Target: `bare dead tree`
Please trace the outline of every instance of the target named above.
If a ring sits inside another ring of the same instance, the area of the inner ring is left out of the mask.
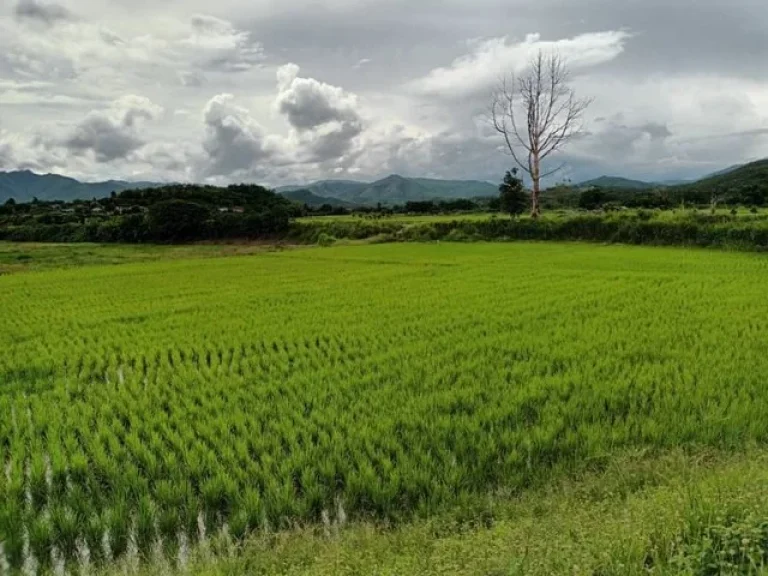
[[[542,162],[581,132],[584,112],[591,103],[592,99],[578,99],[569,84],[569,71],[565,60],[556,52],[546,54],[541,51],[532,58],[527,69],[522,75],[503,79],[493,97],[491,109],[491,118],[493,126],[503,137],[508,150],[519,167],[530,176],[533,184],[531,198],[531,215],[535,218],[540,215],[540,179],[559,171],[561,166],[543,174],[541,170]]]

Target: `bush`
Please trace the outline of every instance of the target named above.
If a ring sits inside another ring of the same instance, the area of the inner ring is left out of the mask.
[[[337,241],[335,237],[325,233],[321,233],[318,238],[317,242],[319,246],[325,247],[329,247],[333,245]]]

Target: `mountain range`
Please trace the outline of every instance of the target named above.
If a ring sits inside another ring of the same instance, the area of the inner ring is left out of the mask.
[[[474,181],[460,181],[412,178],[393,175],[371,183],[354,181],[330,180],[317,182],[303,186],[288,186],[277,188],[277,192],[292,200],[316,206],[324,204],[347,207],[382,204],[391,205],[420,200],[468,198],[483,196],[495,196],[498,192],[497,186],[488,182]],[[26,171],[0,172],[0,203],[12,198],[18,202],[27,202],[35,198],[42,201],[86,199],[103,197],[129,189],[143,189],[163,186],[162,183],[113,180],[95,183],[81,182],[75,179],[55,174],[38,174]]]
[[[323,205],[330,205],[335,207],[352,208],[356,205],[330,196],[320,196],[307,189],[299,189],[297,190],[288,190],[279,193],[284,197],[295,202],[313,207],[319,207]]]
[[[497,196],[498,186],[492,183],[474,180],[444,180],[420,178],[407,178],[395,174],[373,182],[365,182],[346,180],[324,180],[308,184],[278,187],[276,191],[287,198],[311,206],[329,205],[349,208],[363,205],[374,206],[380,203],[384,205],[404,204],[409,201],[487,197]],[[120,180],[90,183],[55,174],[38,174],[26,171],[0,172],[0,203],[12,198],[18,202],[27,202],[35,198],[43,201],[58,200],[66,201],[105,197],[129,189],[143,189],[163,186],[165,184],[152,182],[131,182]],[[675,187],[691,186],[698,182],[705,183],[711,180],[722,186],[722,179],[741,180],[740,173],[747,171],[751,182],[754,178],[754,171],[750,172],[750,167],[763,164],[759,162],[733,166],[711,174],[697,181],[682,181],[654,183],[612,176],[604,176],[577,184],[578,188],[598,187],[631,190],[642,190],[660,186]]]
[[[619,177],[607,176],[601,176],[601,177],[583,182],[578,185],[579,188],[600,187],[607,188],[638,189],[636,190],[652,188],[655,184],[647,182]]]
[[[443,180],[419,178],[408,178],[397,175],[391,175],[385,178],[371,183],[342,180],[329,180],[317,182],[303,186],[286,186],[277,188],[277,192],[286,195],[302,190],[329,200],[336,200],[355,205],[375,205],[379,203],[387,205],[403,204],[409,201],[486,197],[498,195],[498,186],[487,182],[471,180],[467,181]]]
[[[82,182],[72,178],[55,174],[37,174],[25,169],[24,171],[0,172],[0,203],[12,198],[18,202],[27,202],[36,198],[42,201],[58,200],[69,201],[77,199],[83,199],[100,198],[108,196],[113,192],[119,192],[129,189],[142,189],[162,186],[164,184],[148,182],[131,182],[115,180],[94,183]]]
[[[583,182],[577,185],[578,188],[600,187],[604,188],[644,190],[659,187],[672,187],[689,185],[722,176],[726,176],[754,163],[736,164],[693,180],[674,180],[656,181],[652,182],[636,180],[613,176],[604,176]]]

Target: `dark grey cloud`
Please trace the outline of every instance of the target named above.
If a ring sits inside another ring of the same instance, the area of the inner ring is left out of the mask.
[[[51,25],[61,21],[73,20],[74,16],[66,7],[53,3],[44,3],[38,0],[19,0],[15,7],[14,12],[17,19],[41,22],[47,25]]]
[[[343,122],[333,125],[331,129],[305,133],[299,141],[300,151],[304,155],[301,157],[303,162],[349,164],[351,158],[343,158],[353,149],[355,139],[362,133],[362,126],[358,123]]]
[[[725,3],[721,0],[538,0],[478,0],[470,1],[422,0],[418,2],[392,0],[387,2],[350,3],[343,9],[330,9],[321,3],[291,7],[290,3],[279,13],[252,20],[247,27],[268,46],[280,46],[272,54],[298,63],[314,75],[356,91],[407,81],[465,53],[467,40],[508,36],[512,40],[522,40],[529,33],[541,33],[543,40],[555,40],[594,31],[627,29],[636,34],[622,58],[605,66],[614,74],[633,76],[664,72],[668,74],[708,73],[716,72],[768,78],[768,69],[761,64],[768,58],[768,5],[762,0],[736,0]],[[353,65],[363,58],[372,59],[371,65],[362,70],[355,70]]]
[[[640,127],[641,130],[647,134],[653,139],[664,139],[672,136],[673,134],[669,129],[666,124],[661,124],[650,122]]]
[[[264,58],[262,43],[252,40],[250,32],[238,29],[229,21],[204,14],[196,14],[190,19],[191,34],[181,42],[181,47],[185,48],[193,58],[193,63],[196,67],[206,70],[221,72],[246,72],[260,65]]]
[[[115,102],[110,110],[90,112],[62,141],[62,146],[77,155],[91,152],[97,162],[109,162],[120,159],[124,159],[147,143],[139,134],[138,127],[142,122],[155,118],[161,110],[145,98],[129,96]]]
[[[8,169],[13,168],[15,163],[14,160],[13,150],[10,144],[4,142],[0,142],[0,169]]]
[[[250,118],[248,111],[235,105],[233,96],[225,94],[214,97],[208,103],[204,111],[205,137],[203,144],[204,155],[200,167],[200,174],[204,177],[226,177],[249,173],[261,163],[268,162],[276,156],[277,150],[270,146],[263,128]]]
[[[279,91],[276,102],[280,112],[286,116],[290,124],[299,131],[311,130],[333,122],[341,124],[360,125],[361,121],[357,108],[358,104],[355,96],[347,93],[341,88],[320,82],[312,78],[304,78],[298,77],[299,69],[296,65],[285,65],[278,70],[278,81]]]
[[[126,157],[132,152],[141,147],[146,142],[122,126],[101,115],[94,115],[87,118],[75,128],[74,132],[64,140],[64,146],[76,153],[93,152],[97,161],[102,162],[107,162]]]
[[[768,56],[768,44],[765,40],[768,29],[768,5],[761,0],[740,0],[725,2],[718,0],[705,0],[669,2],[665,0],[650,0],[619,2],[607,0],[583,0],[579,2],[564,3],[561,9],[562,21],[578,22],[591,28],[627,26],[637,35],[621,60],[609,66],[612,72],[628,76],[647,74],[668,74],[672,75],[720,73],[731,76],[768,78],[768,70],[761,64]],[[578,25],[554,24],[553,33],[567,33],[575,29]]]
[[[188,71],[178,72],[178,77],[179,81],[183,86],[188,87],[196,88],[202,86],[205,82],[205,76],[198,72]]]
[[[275,102],[277,110],[284,115],[297,134],[297,142],[300,162],[322,163],[337,160],[344,162],[344,156],[353,148],[355,139],[363,132],[364,122],[359,111],[359,105],[357,97],[336,86],[321,82],[313,78],[299,77],[299,67],[290,63],[277,70],[278,92]]]
[[[665,140],[673,135],[666,124],[651,122],[638,125],[629,125],[623,122],[621,114],[611,119],[596,120],[592,125],[593,131],[585,130],[577,139],[577,147],[580,141],[590,143],[598,142],[606,151],[610,151],[612,156],[627,156],[632,152],[632,148],[640,141],[652,142],[654,146],[661,146],[660,142]]]

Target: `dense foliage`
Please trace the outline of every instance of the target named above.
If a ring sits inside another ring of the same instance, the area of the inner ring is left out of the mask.
[[[514,217],[520,215],[530,208],[531,204],[530,194],[525,191],[522,180],[517,175],[517,168],[511,171],[507,171],[499,188],[500,195],[499,202],[501,211]]]
[[[33,202],[24,204],[9,201],[0,207],[0,239],[24,241],[91,242],[174,242],[196,240],[230,238],[255,238],[284,233],[289,226],[290,218],[301,213],[297,205],[265,188],[253,185],[235,185],[224,188],[189,185],[171,185],[160,188],[129,190],[99,200],[66,202]]]
[[[623,448],[709,445],[727,448],[768,439],[765,337],[768,307],[762,296],[768,265],[748,254],[547,244],[423,245],[413,244],[299,250],[255,256],[46,271],[0,277],[0,518],[0,536],[8,562],[17,567],[32,556],[45,567],[60,558],[72,563],[87,548],[92,563],[127,553],[134,544],[147,555],[157,544],[174,558],[182,545],[224,525],[235,538],[249,530],[286,527],[292,522],[368,518],[399,520],[460,505],[469,516],[489,517],[485,495],[498,489],[518,490],[546,478],[551,470],[569,470]]]
[[[666,209],[683,206],[704,206],[714,204],[722,204],[732,206],[768,206],[768,160],[761,160],[691,183],[672,186],[654,185],[637,182],[606,178],[596,180],[588,186],[558,186],[544,192],[542,198],[545,207],[552,209],[578,207],[590,210],[615,208],[621,206],[631,208],[661,208]]]
[[[694,183],[673,187],[674,197],[682,201],[705,204],[710,202],[713,196],[720,197],[720,201],[726,204],[737,204],[749,206],[765,206],[768,202],[768,159],[751,163],[699,181]]]
[[[362,239],[371,238],[381,242],[394,241],[424,241],[447,240],[459,241],[556,240],[576,240],[609,243],[719,247],[746,250],[768,250],[768,214],[743,210],[735,214],[722,210],[715,214],[693,210],[662,211],[658,210],[624,210],[612,212],[572,212],[550,213],[537,220],[526,218],[516,220],[487,214],[433,217],[396,217],[369,219],[356,217],[302,219],[291,226],[290,234],[294,241],[315,243],[322,234],[338,239]]]

